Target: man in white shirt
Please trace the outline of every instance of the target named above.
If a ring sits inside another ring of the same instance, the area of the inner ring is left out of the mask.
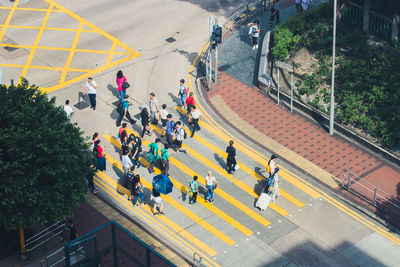
[[[156,124],[157,124],[158,118],[157,120],[156,115],[159,111],[158,102],[156,98],[155,97],[155,93],[151,92],[153,93],[150,93],[149,107],[150,107],[150,119],[151,123]]]
[[[70,123],[72,123],[72,121],[71,121],[74,115],[73,109],[69,106],[69,102],[70,104],[69,100],[67,100],[65,101],[64,110],[67,115],[68,121]]]
[[[94,111],[96,108],[96,93],[97,85],[95,81],[90,77],[89,77],[84,89],[83,95],[85,95],[87,91],[88,94],[91,106],[92,107]]]
[[[191,132],[191,137],[192,139],[196,130],[200,130],[201,129],[199,125],[199,121],[201,114],[199,110],[194,106],[191,111],[190,115],[192,120],[193,125],[192,134]]]
[[[183,129],[182,125],[183,124],[179,121],[176,122],[176,125],[175,134],[177,147],[176,145],[176,151],[185,151],[188,156],[189,153],[187,149],[188,148],[182,148],[182,144],[184,139],[185,130]]]
[[[123,153],[122,160],[122,164],[125,175],[127,174],[132,166],[134,166],[130,158],[129,159],[129,155],[128,151],[123,151],[124,155]]]

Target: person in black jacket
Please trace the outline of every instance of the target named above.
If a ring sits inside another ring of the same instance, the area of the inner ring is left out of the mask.
[[[229,145],[226,149],[227,157],[227,170],[229,174],[231,174],[235,172],[236,158],[236,151],[234,147],[233,146],[233,140],[230,140]]]
[[[144,108],[143,108],[140,114],[141,119],[141,123],[143,127],[142,133],[141,136],[143,138],[146,131],[150,136],[150,131],[145,129],[148,128],[149,130],[150,126],[150,119],[148,111],[146,107]]]

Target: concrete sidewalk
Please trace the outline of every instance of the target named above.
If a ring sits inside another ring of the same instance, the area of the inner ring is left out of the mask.
[[[279,106],[255,87],[258,69],[259,53],[251,49],[247,23],[244,23],[223,42],[220,51],[220,74],[218,80],[218,85],[212,85],[212,90],[206,95],[211,106],[218,113],[230,124],[245,135],[273,153],[278,154],[281,158],[312,176],[321,182],[336,190],[343,190],[340,185],[343,169],[347,170],[379,188],[395,198],[400,199],[400,171],[349,141],[337,136],[331,136],[315,122],[308,119],[297,113],[292,113],[283,106]],[[267,23],[271,12],[267,11],[259,14],[249,20],[260,19],[262,32],[272,29]],[[281,22],[291,16],[295,15],[294,6],[281,10]],[[382,215],[380,211],[362,202],[376,214]],[[314,1],[313,5],[324,1]],[[354,198],[360,203],[359,198]]]

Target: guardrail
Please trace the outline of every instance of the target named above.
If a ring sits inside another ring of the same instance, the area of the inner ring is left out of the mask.
[[[65,223],[58,222],[48,227],[31,237],[25,241],[25,251],[28,253],[43,245],[47,248],[47,242],[48,242],[52,239],[59,236],[63,233],[65,225]]]
[[[359,197],[367,202],[371,204],[375,207],[388,213],[394,217],[400,218],[400,200],[393,196],[387,193],[356,175],[347,170],[343,170],[342,177],[342,187],[347,191]]]
[[[268,31],[265,35],[263,39],[261,50],[260,60],[259,64],[258,81],[261,86],[259,87],[266,87],[267,91],[273,84],[273,81],[271,76],[270,75],[271,69],[270,71],[269,63],[269,59],[268,61],[269,56],[270,48],[269,50],[270,45],[271,35],[274,31],[273,29],[272,31]]]

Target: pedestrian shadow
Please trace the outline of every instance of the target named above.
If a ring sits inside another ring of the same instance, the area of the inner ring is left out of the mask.
[[[254,171],[265,179],[267,179],[269,178],[265,176],[264,173],[265,173],[262,169],[261,167],[254,167]]]
[[[216,153],[214,153],[214,157],[216,161],[217,161],[220,166],[226,170],[227,168],[227,166],[224,158],[223,158]]]
[[[151,198],[152,190],[148,188],[144,187],[143,188],[144,197],[144,201],[147,205],[148,204],[152,207],[153,205],[151,204],[153,204],[150,198]]]
[[[187,191],[185,194],[185,191],[186,187],[182,185],[180,189],[181,193],[181,197],[183,202],[185,202],[187,198]]]
[[[204,199],[206,199],[208,192],[208,190],[202,186],[200,186],[198,187],[199,191],[199,195],[202,195]]]
[[[168,94],[171,98],[173,102],[175,102],[179,107],[181,104],[181,102],[179,97],[170,92]]]
[[[114,85],[108,84],[107,87],[110,92],[116,97],[119,99],[120,99],[120,95],[117,87],[112,86]]]
[[[267,184],[267,181],[265,180],[257,180],[257,182],[254,186],[254,193],[255,191],[258,195],[258,196],[261,195],[262,191],[263,191]],[[258,197],[256,197],[254,200],[253,206],[256,207],[256,203],[258,199]],[[258,167],[256,167],[256,169],[261,169]]]
[[[111,119],[116,120],[119,118],[119,114],[116,109],[113,109],[110,115]],[[123,121],[127,119],[125,118],[124,118]]]

